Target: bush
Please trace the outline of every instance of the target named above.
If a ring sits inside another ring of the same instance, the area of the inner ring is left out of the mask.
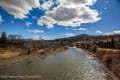
[[[110,71],[112,63],[112,58],[109,54],[105,54],[102,59],[102,61]]]
[[[108,69],[112,71],[119,79],[120,77],[120,50],[110,49],[103,49],[101,48],[97,50],[96,55],[105,65]]]
[[[97,50],[96,53],[96,55],[101,61],[106,52],[102,50]]]
[[[113,64],[112,67],[112,71],[120,80],[120,64]]]

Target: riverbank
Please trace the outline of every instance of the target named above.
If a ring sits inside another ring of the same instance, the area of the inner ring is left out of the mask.
[[[42,49],[36,51],[32,51],[28,56],[27,54],[25,55],[26,54],[22,55],[18,52],[15,50],[14,51],[8,50],[5,52],[6,53],[1,56],[0,54],[0,57],[3,57],[1,58],[0,59],[0,68],[8,66],[12,64],[19,63],[25,61],[25,62],[29,62],[34,59],[37,58],[41,58],[39,57],[46,56],[52,54],[56,54],[56,53],[64,51],[68,49],[67,47],[61,47],[63,46],[59,47],[55,47]],[[10,51],[14,53],[12,53],[8,52]],[[2,52],[4,52],[3,50]],[[13,55],[10,55],[11,54]]]
[[[100,48],[96,49],[96,52],[91,52],[93,51],[86,49],[82,49],[86,51],[95,58],[96,58],[96,60],[100,63],[104,65],[104,69],[107,76],[108,76],[108,80],[119,80],[120,76],[119,75],[120,72],[119,69],[118,65],[119,67],[119,62],[118,58],[115,57],[119,57],[118,56],[120,52],[120,50],[117,50],[113,49],[115,50],[111,49],[105,49]],[[111,69],[114,68],[114,70]]]
[[[46,57],[44,57],[32,60],[31,62],[24,62],[10,66],[9,66],[5,68],[0,68],[0,74],[4,76],[4,75],[17,76],[17,77],[21,75],[28,76],[40,76],[40,79],[37,80],[72,80],[70,79],[77,80],[107,80],[104,71],[102,69],[103,66],[96,61],[96,59],[94,59],[83,50],[74,48],[71,48],[71,47],[67,50],[54,55],[49,55]],[[27,78],[26,78],[22,80],[27,80]],[[35,78],[34,80],[36,80]]]

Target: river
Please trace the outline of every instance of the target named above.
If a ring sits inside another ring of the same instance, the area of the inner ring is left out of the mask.
[[[90,55],[85,51],[81,49],[75,48],[74,48],[67,49],[69,50],[56,54],[50,55],[49,55],[45,57],[37,59],[35,59],[30,62],[25,62],[19,63],[3,68],[0,69],[0,74],[1,78],[0,80],[107,80],[106,75],[101,64],[97,62],[97,60]]]

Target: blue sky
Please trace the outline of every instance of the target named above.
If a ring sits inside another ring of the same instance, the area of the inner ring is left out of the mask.
[[[81,34],[100,35],[119,34],[120,32],[120,0],[76,0],[69,2],[71,0],[67,1],[71,4],[66,4],[68,3],[64,1],[66,0],[47,0],[45,1],[41,0],[36,0],[36,3],[34,0],[30,0],[30,2],[26,2],[29,0],[21,1],[20,0],[21,4],[16,1],[20,1],[18,0],[14,0],[15,2],[7,0],[0,0],[0,33],[5,32],[9,35],[10,34],[14,34],[21,35],[25,38],[33,38],[37,39],[37,38],[41,37],[45,39],[54,39],[59,38],[68,37]],[[24,3],[22,6],[23,7],[19,6]],[[14,6],[14,8],[11,8],[11,6]],[[78,1],[77,3],[74,1]],[[78,15],[79,13],[79,17],[78,19]],[[80,10],[77,9],[80,8]],[[28,6],[26,5],[29,4]],[[84,16],[82,15],[85,14]]]

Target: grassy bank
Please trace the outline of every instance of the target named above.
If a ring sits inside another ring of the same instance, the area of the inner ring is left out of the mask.
[[[30,61],[36,58],[37,58],[51,54],[55,54],[66,50],[68,49],[65,47],[50,47],[52,48],[47,48],[38,50],[36,51],[32,51],[29,55],[24,52],[27,52],[23,50],[23,54],[21,49],[20,51],[19,49],[17,50],[1,50],[0,53],[0,67],[2,67],[9,66],[9,65],[21,62],[25,61],[27,61],[25,62]]]
[[[98,48],[96,52],[96,55],[99,59],[106,67],[106,68],[112,72],[114,75],[115,73],[115,77],[116,75],[120,80],[120,50],[112,49],[110,49]]]

